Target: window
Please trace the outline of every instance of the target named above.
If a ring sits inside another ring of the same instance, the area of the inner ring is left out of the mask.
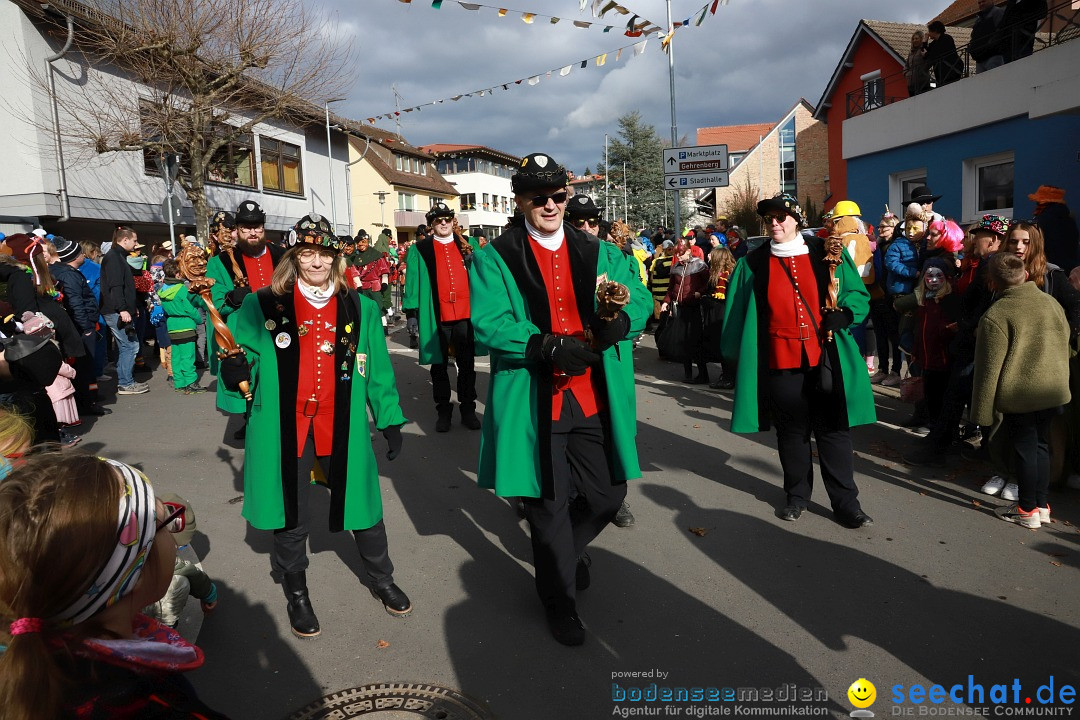
[[[395,155],[395,166],[397,171],[403,171],[403,158],[399,155]]]
[[[427,174],[427,169],[428,163],[425,161],[421,161],[420,166],[420,171],[422,175],[426,176]]]
[[[927,185],[927,173],[926,168],[919,168],[891,174],[889,180],[889,209],[903,219],[908,199],[912,196],[912,192],[916,187]]]
[[[468,194],[464,194],[460,196],[460,202],[461,210],[463,211],[476,209],[476,197],[475,193],[470,193]]]
[[[779,139],[779,161],[780,191],[796,195],[796,169],[795,146],[795,119],[793,115],[781,128],[778,135]]]
[[[414,211],[416,208],[416,195],[412,193],[404,193],[398,192],[398,210],[405,211]]]
[[[876,70],[859,77],[863,84],[863,92],[864,110],[870,110],[883,106],[884,102],[884,84],[880,70]]]
[[[301,147],[276,140],[261,137],[259,143],[260,147],[263,188],[267,190],[293,194],[303,194],[303,188],[301,170]]]
[[[254,140],[252,135],[244,134],[227,144],[216,152],[210,162],[207,169],[207,180],[212,182],[245,187],[255,187],[254,160]]]
[[[482,193],[482,201],[483,205],[482,206],[485,211],[491,210],[489,199],[489,193]]]
[[[1012,217],[1014,202],[1014,152],[1004,152],[996,154],[965,160],[963,166],[963,216],[965,221],[973,221],[983,214],[992,213]]]

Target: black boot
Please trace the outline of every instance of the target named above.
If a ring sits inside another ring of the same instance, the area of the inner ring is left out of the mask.
[[[473,407],[466,408],[463,404],[459,409],[462,425],[471,430],[479,430],[482,425],[480,420],[476,415]]]
[[[288,603],[288,614],[292,631],[299,638],[313,637],[319,635],[321,631],[317,618],[311,605],[306,584],[306,571],[285,573],[283,579],[283,586]]]
[[[449,432],[451,426],[453,406],[451,403],[446,405],[437,407],[438,416],[435,427],[436,432],[443,433]]]

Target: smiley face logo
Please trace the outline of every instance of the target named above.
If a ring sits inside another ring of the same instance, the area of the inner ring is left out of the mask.
[[[866,708],[873,704],[876,698],[876,689],[874,685],[864,678],[860,678],[851,685],[848,689],[847,695],[849,700],[854,707],[862,709]]]

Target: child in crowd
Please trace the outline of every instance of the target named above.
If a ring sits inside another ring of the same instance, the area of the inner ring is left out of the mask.
[[[1029,279],[1023,260],[1010,253],[998,253],[989,260],[989,281],[1000,297],[984,314],[978,325],[971,415],[980,426],[991,426],[994,412],[1003,413],[1002,430],[1009,443],[1019,491],[1019,503],[998,508],[995,512],[1001,519],[1035,529],[1051,519],[1048,492],[1050,476],[1048,439],[1051,420],[1070,399],[1069,381],[1070,329],[1061,306]]]
[[[893,297],[889,290],[888,273],[885,263],[885,258],[894,239],[899,233],[899,218],[886,208],[886,212],[882,217],[878,227],[878,239],[874,254],[874,275],[876,290],[871,289],[870,312],[871,321],[874,329],[878,358],[878,372],[871,377],[871,382],[888,387],[899,387],[901,380],[901,371],[902,355],[899,345],[899,316],[893,305]]]
[[[711,250],[708,256],[709,264],[709,278],[706,295],[702,298],[703,304],[704,342],[707,361],[721,362],[721,341],[723,318],[726,306],[726,296],[728,283],[736,263],[734,256],[726,246],[720,245]],[[734,389],[734,376],[730,368],[726,369],[722,367],[720,376],[708,386],[713,389]]]
[[[32,423],[24,416],[9,409],[0,409],[0,481],[13,470],[13,461],[19,462],[33,444],[34,439]]]
[[[163,262],[164,281],[158,295],[166,315],[166,326],[171,346],[171,368],[175,391],[187,394],[202,393],[207,389],[199,385],[195,367],[197,326],[201,319],[196,303],[202,303],[201,299],[191,295],[180,276],[178,261],[170,259]]]
[[[173,572],[173,577],[168,590],[162,598],[155,603],[144,608],[143,612],[170,627],[176,628],[189,596],[199,599],[204,614],[208,615],[217,608],[217,587],[197,564],[184,559],[177,552]],[[162,493],[160,497],[167,510],[171,512],[179,508],[183,508],[183,514],[176,519],[170,529],[179,548],[183,548],[189,545],[196,529],[196,522],[192,507],[182,498],[172,493]]]
[[[161,598],[171,580],[177,544],[167,530],[183,509],[168,511],[142,472],[122,463],[81,454],[42,453],[31,457],[0,483],[0,704],[5,720],[81,717],[121,720],[214,719],[225,717],[202,704],[181,673],[202,666],[204,654],[174,631],[139,613],[138,609]]]
[[[166,382],[172,382],[174,378],[171,365],[172,351],[167,325],[164,317],[164,310],[161,306],[160,292],[164,284],[165,275],[163,265],[169,258],[163,255],[155,255],[150,270],[154,285],[154,291],[151,295],[151,305],[150,321],[155,329],[155,343],[158,350],[160,364],[167,372]]]

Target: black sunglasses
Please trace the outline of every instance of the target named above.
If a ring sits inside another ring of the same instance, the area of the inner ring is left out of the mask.
[[[575,219],[571,221],[572,225],[579,228],[584,227],[586,224],[592,226],[599,226],[599,218],[581,218],[579,219]]]
[[[550,195],[538,195],[531,198],[531,203],[536,207],[542,207],[546,206],[549,200],[553,201],[556,205],[560,205],[566,202],[568,198],[568,191],[561,191]]]
[[[776,211],[765,214],[763,217],[764,222],[768,224],[774,219],[781,223],[782,223],[789,217],[789,213],[781,211]]]
[[[182,531],[186,525],[184,517],[187,508],[183,504],[162,501],[166,510],[172,510],[165,518],[157,523],[157,533],[168,527],[169,533],[177,533]],[[179,518],[180,523],[173,523]]]

